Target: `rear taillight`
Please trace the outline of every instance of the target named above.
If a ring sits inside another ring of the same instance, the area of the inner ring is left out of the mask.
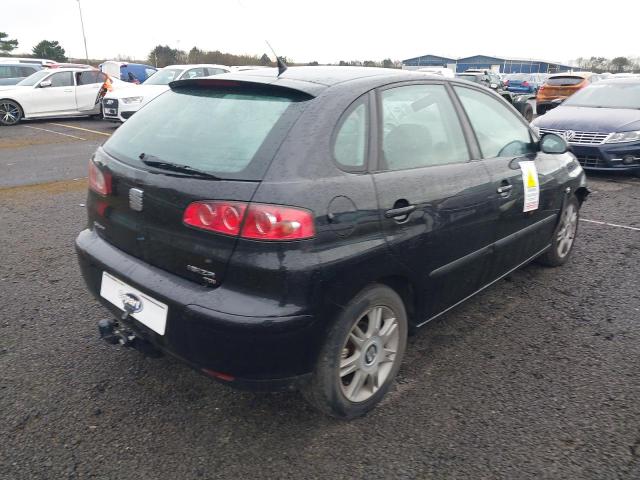
[[[263,204],[251,204],[248,210],[245,221],[243,225],[241,236],[245,238],[267,240],[294,240],[312,238],[315,234],[313,215],[310,211],[302,209]]]
[[[202,201],[191,203],[186,209],[183,216],[183,222],[190,226],[201,229],[234,236],[239,235],[242,221],[246,208],[246,204],[242,202]]]
[[[503,82],[505,86],[508,86],[509,84],[509,80],[506,80]]]
[[[308,239],[315,235],[315,229],[313,215],[309,210],[265,204],[248,204],[241,202],[211,201],[199,201],[189,205],[183,214],[183,222],[188,226],[243,238],[273,241]]]
[[[101,195],[108,195],[111,193],[112,181],[110,173],[101,171],[98,167],[94,162],[95,161],[90,160],[89,165],[89,188],[95,192]]]
[[[522,84],[522,86],[527,87],[529,87],[529,85],[528,81],[523,81]]]

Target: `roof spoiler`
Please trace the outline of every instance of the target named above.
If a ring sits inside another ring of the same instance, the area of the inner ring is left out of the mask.
[[[195,87],[200,88],[233,88],[256,89],[273,92],[301,94],[310,97],[314,97],[309,93],[291,86],[284,85],[281,83],[273,83],[278,79],[266,77],[266,81],[253,81],[244,79],[218,78],[201,78],[178,80],[169,83],[169,87],[173,90],[178,90],[184,88],[191,88]]]

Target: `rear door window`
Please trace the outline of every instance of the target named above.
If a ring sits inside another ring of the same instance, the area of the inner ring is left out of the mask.
[[[0,65],[0,78],[12,78],[16,76],[14,71],[14,67],[6,65]]]
[[[97,71],[89,71],[81,72],[77,73],[77,85],[87,85],[99,83],[103,83],[104,82],[102,73]]]
[[[151,102],[119,128],[107,142],[104,147],[107,153],[127,163],[147,169],[140,157],[193,167],[226,179],[251,180],[261,180],[277,148],[300,113],[308,96],[298,92],[273,94],[257,91],[184,88],[166,92]]]
[[[382,145],[383,155],[381,170],[398,170],[462,162],[469,161],[469,156],[466,141],[455,110],[444,85],[410,85],[383,90],[381,96],[383,131]]]

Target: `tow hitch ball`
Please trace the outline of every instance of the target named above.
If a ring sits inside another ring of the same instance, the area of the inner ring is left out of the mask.
[[[110,344],[119,344],[123,346],[132,346],[136,336],[120,327],[113,319],[104,319],[99,321],[98,326],[100,337]]]

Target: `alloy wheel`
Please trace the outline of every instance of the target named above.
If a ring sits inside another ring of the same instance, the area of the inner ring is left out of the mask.
[[[557,243],[556,250],[559,257],[564,258],[570,251],[574,241],[576,233],[578,220],[578,211],[573,203],[569,203],[562,216],[561,225],[556,237]]]
[[[18,122],[20,118],[20,109],[14,102],[4,102],[0,103],[0,120],[3,124],[8,125],[12,125]]]
[[[375,306],[362,315],[354,324],[350,331],[342,349],[340,361],[339,379],[343,394],[350,401],[356,403],[368,400],[382,387],[389,376],[396,359],[399,342],[399,326],[395,313],[387,306]]]

